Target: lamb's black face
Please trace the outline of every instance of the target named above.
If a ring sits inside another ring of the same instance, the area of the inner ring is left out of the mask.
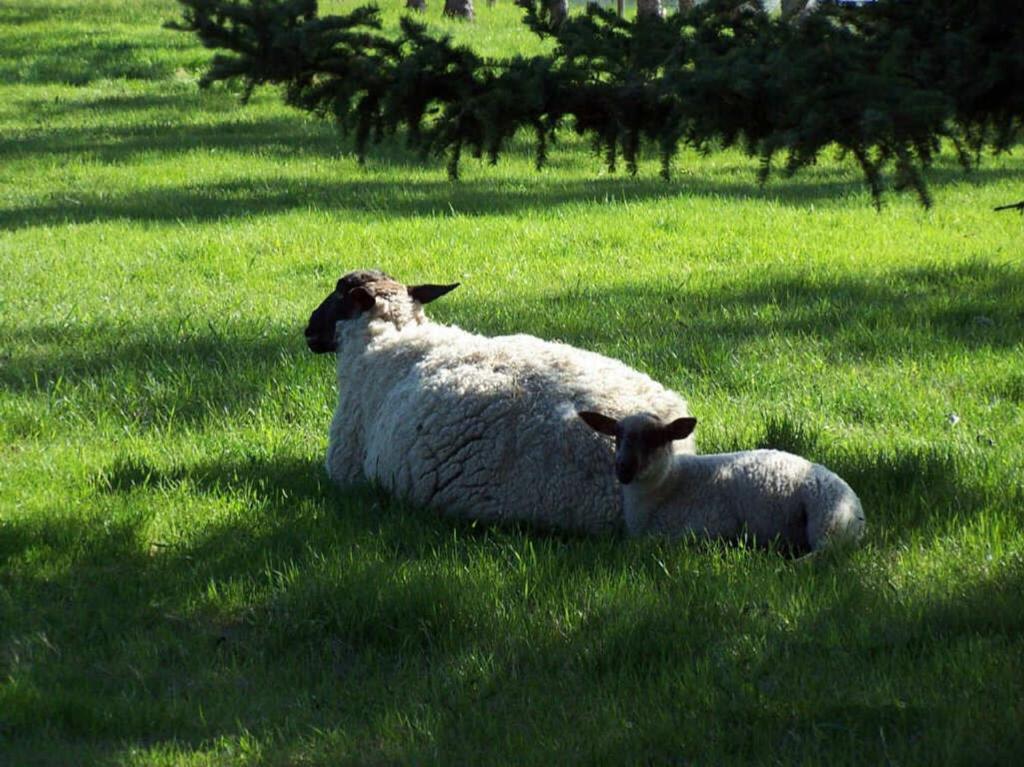
[[[663,449],[669,440],[660,430],[661,424],[655,418],[645,415],[635,416],[618,423],[615,436],[615,471],[617,479],[623,484],[629,484],[649,466],[653,457],[657,451]],[[638,423],[642,418],[650,423]]]
[[[622,484],[628,484],[642,477],[660,451],[669,450],[668,446],[672,441],[685,438],[691,434],[697,421],[689,417],[677,419],[668,424],[651,414],[641,413],[619,420],[591,411],[580,411],[578,416],[595,430],[615,438],[615,475]]]
[[[390,277],[382,272],[371,270],[350,272],[339,280],[336,287],[312,313],[305,331],[306,342],[310,350],[317,354],[337,351],[337,343],[335,337],[336,325],[338,321],[354,319],[374,305],[372,285],[379,282],[395,283]]]

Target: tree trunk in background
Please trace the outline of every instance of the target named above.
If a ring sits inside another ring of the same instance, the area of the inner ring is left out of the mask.
[[[545,0],[545,4],[548,12],[550,27],[557,28],[561,26],[567,18],[568,14],[568,0]]]
[[[637,17],[651,17],[664,18],[664,11],[661,0],[637,0]]]
[[[617,0],[616,5],[617,13],[620,18],[624,16],[624,0]]]
[[[678,8],[679,12],[683,12],[692,9],[694,6],[694,0],[678,0]]]
[[[421,11],[421,12],[426,10],[426,0],[406,0],[406,8],[412,10]]]
[[[445,16],[464,19],[470,21],[474,20],[474,12],[472,0],[445,0],[444,13]]]
[[[781,0],[781,14],[783,18],[789,18],[813,11],[819,4],[818,0]]]

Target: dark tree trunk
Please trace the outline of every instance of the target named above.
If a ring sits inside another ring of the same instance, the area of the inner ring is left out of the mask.
[[[661,0],[637,0],[637,17],[651,17],[664,18],[664,11]]]
[[[450,17],[459,18],[471,21],[475,18],[472,0],[445,0],[444,15]]]
[[[406,0],[406,8],[412,10],[421,11],[421,12],[426,10],[426,0]]]
[[[624,16],[624,0],[616,0],[616,5],[617,13],[620,18]]]
[[[550,24],[552,28],[557,28],[561,26],[568,17],[568,0],[545,0]]]
[[[798,17],[811,12],[815,10],[819,4],[818,0],[781,0],[781,14],[783,18]]]
[[[682,12],[690,10],[694,7],[694,0],[678,0],[678,8],[679,12]]]

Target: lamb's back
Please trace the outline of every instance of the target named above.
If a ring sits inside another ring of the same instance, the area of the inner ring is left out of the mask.
[[[865,515],[859,498],[846,481],[826,467],[814,463],[806,484],[807,506],[809,510],[808,529],[808,541],[811,548],[816,550],[837,542],[856,542],[862,537],[866,526]]]
[[[654,531],[676,537],[692,532],[712,538],[735,539],[743,535],[765,542],[780,537],[796,545],[806,546],[806,521],[803,502],[805,481],[813,465],[798,456],[776,450],[753,450],[733,453],[696,456],[678,456],[661,498],[651,515]]]

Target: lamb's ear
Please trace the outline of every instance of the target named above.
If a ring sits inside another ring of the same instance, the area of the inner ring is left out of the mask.
[[[426,304],[444,295],[458,287],[460,283],[456,283],[448,285],[443,285],[425,284],[407,287],[408,295],[414,300],[421,304]]]
[[[589,411],[580,411],[576,414],[595,431],[611,436],[616,436],[616,431],[618,422],[614,419],[600,413]]]
[[[667,442],[683,439],[691,435],[697,424],[697,419],[692,417],[684,417],[673,421],[662,428],[662,433]]]

